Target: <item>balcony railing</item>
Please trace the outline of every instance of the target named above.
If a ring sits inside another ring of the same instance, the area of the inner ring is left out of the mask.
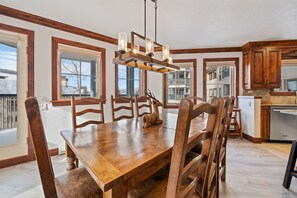
[[[15,94],[0,94],[0,132],[3,130],[7,129],[16,128],[17,126],[17,95]]]

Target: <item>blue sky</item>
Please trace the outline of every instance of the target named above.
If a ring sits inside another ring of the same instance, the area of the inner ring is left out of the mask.
[[[16,71],[17,69],[17,49],[16,47],[12,47],[8,45],[1,43],[0,44],[0,68],[3,69],[7,69]]]

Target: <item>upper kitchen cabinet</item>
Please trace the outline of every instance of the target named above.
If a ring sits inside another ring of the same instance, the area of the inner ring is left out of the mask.
[[[271,88],[279,88],[281,85],[281,58],[282,50],[293,46],[297,46],[297,40],[288,40],[286,41],[274,41],[254,42],[250,42],[246,44],[242,47],[243,55],[243,88],[246,89]]]

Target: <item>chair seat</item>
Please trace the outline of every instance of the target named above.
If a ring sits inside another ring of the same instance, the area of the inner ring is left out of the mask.
[[[128,198],[165,198],[166,196],[166,191],[168,180],[169,169],[167,168],[163,168],[155,174],[141,183],[132,190],[131,189],[128,193]],[[197,193],[194,193],[192,197],[196,198],[200,198]],[[187,186],[186,185],[182,185],[182,189],[186,188]],[[189,179],[187,179],[190,180],[185,182],[189,183],[192,181]]]
[[[166,197],[166,187],[167,187],[169,171],[170,167],[166,165],[166,167],[162,169],[152,176],[141,183],[134,189],[129,191],[128,196],[128,198],[161,198]],[[200,154],[198,154],[194,152],[188,152],[185,159],[185,164],[189,163],[192,159],[199,155]],[[214,177],[215,175],[216,165],[217,164],[213,163],[211,168],[211,172],[209,176],[210,178],[210,182]],[[182,189],[186,188],[188,184],[193,180],[191,179],[196,177],[194,175],[190,175],[188,179],[184,182],[186,184],[181,186]],[[196,193],[195,193],[191,196],[195,198],[200,198],[200,196]],[[202,189],[202,187],[198,185],[198,189]]]
[[[72,170],[67,173],[56,178],[55,179],[56,188],[57,188],[58,197],[69,198],[82,198],[86,197],[91,198],[95,198],[102,197],[102,192],[96,183],[89,174],[85,168],[79,168]]]

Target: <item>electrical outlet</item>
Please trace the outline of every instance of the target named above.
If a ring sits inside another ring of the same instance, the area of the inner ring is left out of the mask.
[[[47,111],[48,109],[48,103],[43,103],[42,106],[42,111]]]

